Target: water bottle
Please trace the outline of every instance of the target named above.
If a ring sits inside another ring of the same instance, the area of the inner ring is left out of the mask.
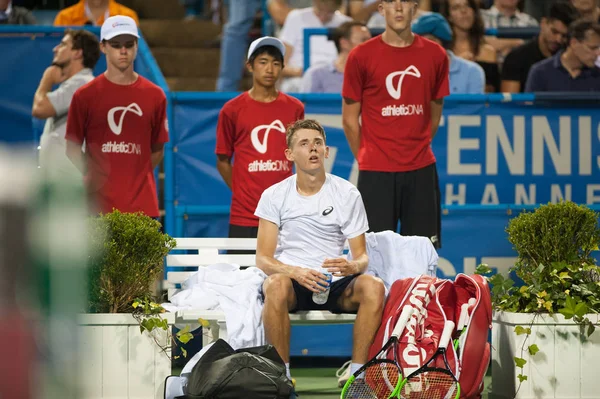
[[[315,304],[322,305],[326,303],[328,299],[330,288],[330,287],[332,280],[332,274],[326,271],[321,270],[321,273],[325,275],[327,279],[327,289],[324,291],[316,293],[313,293],[312,299]]]

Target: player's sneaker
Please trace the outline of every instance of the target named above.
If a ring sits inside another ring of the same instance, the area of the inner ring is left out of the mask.
[[[343,387],[350,377],[351,364],[351,360],[346,362],[338,369],[336,373],[336,377],[338,377],[338,386],[339,388]]]

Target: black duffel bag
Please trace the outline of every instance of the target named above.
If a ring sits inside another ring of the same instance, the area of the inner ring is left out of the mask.
[[[176,399],[237,399],[241,398],[262,399],[288,399],[293,389],[291,380],[287,379],[285,365],[272,345],[241,349],[236,351],[223,340],[219,339],[202,357],[194,367],[189,377],[187,385],[184,389],[185,395]]]

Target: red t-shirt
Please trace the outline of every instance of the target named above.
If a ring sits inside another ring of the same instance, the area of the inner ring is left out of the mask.
[[[157,193],[151,161],[151,149],[153,145],[168,142],[168,125],[166,115],[166,96],[160,88],[141,76],[132,85],[119,85],[111,82],[102,74],[78,90],[73,96],[68,115],[66,139],[79,144],[85,142],[87,173],[84,179],[88,191],[100,212],[107,213],[115,208],[123,212],[134,212],[141,211],[152,217],[159,216]]]
[[[350,53],[345,68],[342,96],[361,103],[361,136],[358,156],[359,170],[391,172],[411,171],[425,167],[435,162],[435,158],[431,149],[431,118],[430,101],[443,98],[449,94],[449,61],[445,50],[437,44],[415,34],[415,40],[410,46],[403,48],[393,47],[383,42],[381,36],[375,37],[353,49]]]
[[[287,126],[304,117],[304,106],[299,100],[280,92],[276,100],[267,104],[253,99],[245,92],[226,103],[220,111],[217,128],[216,153],[230,157],[234,156],[232,175],[232,199],[230,217],[230,224],[242,226],[258,226],[258,218],[253,214],[264,189],[292,175],[293,164],[286,159],[284,152],[287,147],[285,131]]]

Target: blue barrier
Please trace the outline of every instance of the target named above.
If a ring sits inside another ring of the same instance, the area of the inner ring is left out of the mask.
[[[531,27],[529,28],[495,28],[486,30],[486,35],[491,36],[495,36],[499,38],[531,38],[539,33],[539,27]],[[330,37],[335,28],[305,28],[303,32],[303,43],[304,61],[303,70],[306,71],[310,66],[310,37],[317,35]],[[380,34],[385,30],[381,29],[370,29],[373,36]]]

